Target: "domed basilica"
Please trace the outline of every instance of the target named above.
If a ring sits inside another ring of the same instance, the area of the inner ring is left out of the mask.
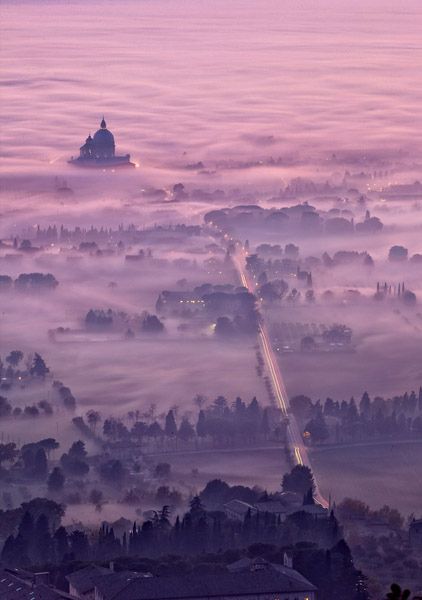
[[[136,166],[130,160],[130,155],[128,154],[121,156],[115,155],[115,142],[113,134],[108,129],[104,117],[103,117],[98,130],[92,138],[90,133],[84,144],[80,149],[80,155],[76,158],[71,157],[70,163],[81,166],[105,168],[105,167],[128,166]]]

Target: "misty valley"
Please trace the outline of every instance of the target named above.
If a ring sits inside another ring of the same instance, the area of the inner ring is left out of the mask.
[[[148,0],[112,2],[5,0],[2,12],[5,41],[1,50],[2,151],[0,201],[0,598],[7,600],[229,600],[416,600],[422,596],[422,188],[420,85],[420,4],[405,0],[408,11],[378,0],[372,3],[321,0],[319,10],[309,3],[247,2]]]
[[[419,307],[422,246],[412,221],[419,210],[418,189],[411,199],[389,201],[388,188],[368,189],[374,178],[371,167],[351,189],[349,181],[324,188],[324,198],[318,197],[318,182],[297,178],[276,195],[240,204],[241,191],[232,200],[229,191],[203,204],[203,216],[190,217],[194,192],[179,182],[157,203],[153,193],[137,211],[174,210],[177,216],[172,223],[110,225],[101,220],[85,226],[64,224],[50,216],[42,223],[17,230],[6,224],[1,245],[2,366],[1,371],[2,466],[1,497],[6,520],[2,528],[5,539],[12,534],[24,507],[42,496],[63,507],[60,521],[71,531],[85,531],[104,522],[130,531],[132,522],[153,522],[164,505],[171,521],[192,497],[230,518],[230,501],[266,510],[279,502],[285,519],[299,510],[302,484],[291,489],[281,479],[297,465],[313,466],[320,511],[337,510],[344,520],[345,531],[353,526],[353,501],[382,512],[364,518],[364,536],[381,526],[401,529],[418,504],[420,482],[412,475],[418,468],[422,426],[422,374],[420,370],[422,314]],[[209,489],[220,480],[237,492],[209,495]],[[71,203],[79,203],[77,188],[86,183],[75,178]],[[291,434],[292,421],[300,436]],[[297,540],[314,538],[302,533]]]

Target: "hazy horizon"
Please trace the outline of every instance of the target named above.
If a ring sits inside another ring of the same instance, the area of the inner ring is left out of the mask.
[[[422,88],[419,72],[422,56],[420,33],[422,10],[419,2],[354,3],[353,8],[338,2],[282,2],[258,2],[184,1],[161,0],[115,4],[111,2],[2,2],[1,82],[2,172],[27,171],[37,167],[45,173],[51,160],[62,162],[76,152],[90,130],[93,134],[103,114],[116,135],[117,147],[132,154],[147,169],[163,169],[190,162],[283,154],[300,154],[311,163],[340,150],[391,152],[420,150],[420,137],[413,132],[422,126]]]

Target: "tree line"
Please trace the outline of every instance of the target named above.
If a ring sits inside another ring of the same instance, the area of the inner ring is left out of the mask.
[[[35,272],[33,273],[21,273],[14,281],[12,277],[5,275],[0,275],[0,291],[9,291],[13,289],[20,291],[54,290],[59,284],[55,276],[50,273],[46,274]]]
[[[20,350],[13,350],[5,357],[4,362],[0,359],[0,390],[10,391],[14,386],[25,387],[29,384],[43,382],[51,375],[50,370],[42,356],[38,353],[30,354],[25,357],[24,353]],[[54,412],[52,403],[44,398],[33,405],[28,405],[24,407],[17,406],[13,406],[6,396],[0,396],[0,418],[9,417],[28,417],[51,416]],[[76,400],[69,387],[65,386],[59,380],[53,380],[52,385],[53,391],[57,398],[60,399],[64,407],[70,410],[74,410],[76,406]]]
[[[235,446],[236,444],[261,442],[270,439],[283,442],[285,435],[285,425],[273,410],[260,404],[255,396],[250,402],[245,402],[239,396],[231,405],[224,396],[219,396],[207,407],[201,406],[195,424],[185,415],[178,422],[175,409],[170,409],[162,419],[144,420],[136,420],[130,428],[121,420],[114,418],[106,418],[103,423],[102,430],[103,435],[110,443],[119,442],[138,444],[152,440],[158,443],[166,440],[172,442],[175,446],[179,443],[190,444],[206,443],[206,440],[211,440],[214,446]],[[96,427],[101,417],[96,413],[95,417],[91,415],[92,428]]]
[[[380,396],[370,397],[368,392],[364,392],[358,403],[353,397],[348,401],[339,401],[327,397],[323,404],[320,400],[312,401],[309,397],[302,395],[296,396],[291,399],[291,409],[303,424],[304,438],[313,443],[357,441],[376,438],[380,439],[399,438],[420,438],[422,434],[422,386],[417,393],[412,391],[386,399]]]
[[[8,565],[25,567],[50,563],[59,563],[65,560],[110,560],[123,555],[156,557],[168,554],[193,555],[225,549],[242,548],[252,543],[293,544],[300,542],[316,543],[328,549],[341,539],[341,530],[333,513],[327,520],[316,519],[311,515],[299,510],[282,521],[271,513],[255,513],[247,512],[243,521],[232,520],[221,511],[207,511],[198,495],[190,501],[189,510],[172,520],[169,506],[165,505],[149,519],[138,525],[135,521],[129,531],[125,531],[121,539],[114,534],[113,527],[103,524],[96,533],[76,530],[69,533],[60,525],[54,528],[55,522],[42,512],[35,517],[29,506],[23,513],[17,525],[15,533],[8,536],[2,549],[1,560]],[[61,515],[61,507],[53,504],[47,509]]]

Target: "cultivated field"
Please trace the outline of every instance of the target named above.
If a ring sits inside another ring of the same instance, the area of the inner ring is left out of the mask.
[[[388,442],[339,447],[323,447],[313,450],[311,456],[312,464],[322,491],[327,497],[331,493],[333,499],[338,503],[345,497],[357,498],[367,503],[373,508],[378,508],[386,504],[397,509],[406,515],[416,511],[418,515],[422,510],[422,493],[421,470],[422,442]]]
[[[210,452],[201,452],[160,456],[160,460],[170,463],[174,480],[194,491],[200,491],[208,481],[217,478],[222,479],[231,485],[259,486],[270,491],[280,491],[280,484],[284,473],[290,470],[282,448],[258,448],[247,450],[217,450]]]

